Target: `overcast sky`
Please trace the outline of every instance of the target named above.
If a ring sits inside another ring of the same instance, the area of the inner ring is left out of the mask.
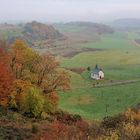
[[[117,19],[120,18],[140,18],[140,0],[0,0],[0,22],[17,21],[30,21],[34,20],[46,22],[57,22],[76,21],[94,21],[99,22]]]

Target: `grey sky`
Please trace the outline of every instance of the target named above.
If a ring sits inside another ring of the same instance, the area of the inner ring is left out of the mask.
[[[113,20],[119,18],[140,18],[140,0],[0,0],[0,20],[1,22],[12,21],[25,21],[38,20],[47,22],[76,21],[80,20],[91,21],[102,21]]]

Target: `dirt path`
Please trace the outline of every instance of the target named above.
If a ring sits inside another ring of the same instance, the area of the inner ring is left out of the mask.
[[[130,80],[115,82],[105,84],[101,84],[88,86],[81,87],[77,87],[69,89],[67,89],[68,91],[75,90],[85,89],[89,88],[87,89],[96,88],[109,87],[122,85],[126,85],[135,83],[140,82],[140,79],[136,79],[134,80]]]
[[[140,47],[140,44],[138,43],[133,39],[132,38],[129,42],[133,45],[137,47]]]
[[[135,41],[135,39],[133,39],[133,38],[129,32],[127,34],[129,43],[135,46],[136,47],[140,47],[140,44]]]
[[[105,84],[95,85],[95,87],[108,87],[112,86],[123,85],[135,83],[140,81],[140,79],[135,79],[137,80],[129,80],[116,82],[109,83]]]

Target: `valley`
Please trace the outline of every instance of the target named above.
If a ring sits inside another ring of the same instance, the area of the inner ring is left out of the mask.
[[[41,54],[45,52],[50,53],[54,56],[60,61],[60,67],[70,74],[71,87],[70,90],[59,93],[60,102],[59,103],[59,108],[71,113],[75,113],[80,115],[84,118],[88,120],[99,120],[107,116],[111,116],[118,113],[123,112],[130,107],[139,103],[140,97],[139,93],[140,89],[139,87],[140,81],[140,49],[137,44],[138,44],[139,33],[135,30],[125,31],[121,31],[117,29],[113,29],[107,26],[89,23],[75,22],[76,23],[58,24],[54,24],[54,31],[63,36],[62,38],[58,38],[42,39],[40,38],[34,41],[34,45],[31,47]],[[103,70],[105,74],[105,79],[97,81],[90,78],[90,71],[94,68],[97,63]],[[21,36],[23,29],[18,27],[15,27],[11,25],[6,25],[4,30],[0,30],[0,35],[5,35],[6,39],[8,39],[10,31],[12,36],[13,32],[17,32],[16,37]],[[30,28],[35,25],[36,31],[33,31],[35,36],[37,31],[42,37],[41,31],[38,31],[39,27],[36,26],[42,26],[42,29],[45,28],[45,25],[34,22],[29,24]]]
[[[139,102],[140,97],[139,93],[140,89],[139,87],[140,73],[139,68],[140,70],[140,52],[139,47],[135,47],[135,44],[131,44],[128,39],[127,32],[116,31],[113,35],[104,35],[100,41],[94,42],[90,42],[86,44],[82,44],[81,48],[82,47],[89,48],[97,48],[103,51],[88,52],[84,52],[75,56],[71,58],[63,58],[61,62],[62,67],[69,68],[69,69],[76,68],[82,68],[86,70],[79,74],[78,73],[70,72],[71,78],[72,87],[71,91],[66,92],[67,94],[60,93],[60,102],[59,106],[65,110],[74,113],[78,113],[86,119],[91,120],[95,119],[98,120],[103,118],[106,116],[114,115],[118,113],[123,112],[128,108],[135,105]],[[105,73],[105,79],[100,81],[95,81],[90,78],[90,71],[87,70],[88,66],[92,70],[96,64],[102,67]],[[87,96],[93,101],[87,104],[82,103],[84,96],[86,101]],[[136,82],[129,82],[124,85],[125,81],[131,81],[131,80]],[[99,86],[109,84],[114,86]],[[74,100],[78,104],[72,104],[74,103],[70,100]],[[123,82],[120,84],[113,84],[117,82]],[[98,87],[94,87],[95,84]],[[133,35],[134,33],[129,32]]]

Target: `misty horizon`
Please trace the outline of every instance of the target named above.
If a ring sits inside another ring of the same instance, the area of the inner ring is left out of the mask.
[[[10,4],[8,0],[0,0],[1,3],[0,8],[0,22],[27,22],[32,21],[51,22],[49,23],[56,22],[62,22],[81,21],[102,22],[109,22],[113,21],[117,19],[126,18],[140,18],[140,14],[139,16],[140,11],[139,6],[140,8],[140,1],[136,0],[106,0],[100,0],[96,1],[88,0],[70,0],[72,1],[66,0],[39,0],[41,1],[33,0],[23,0],[17,1],[19,0],[13,0]]]

